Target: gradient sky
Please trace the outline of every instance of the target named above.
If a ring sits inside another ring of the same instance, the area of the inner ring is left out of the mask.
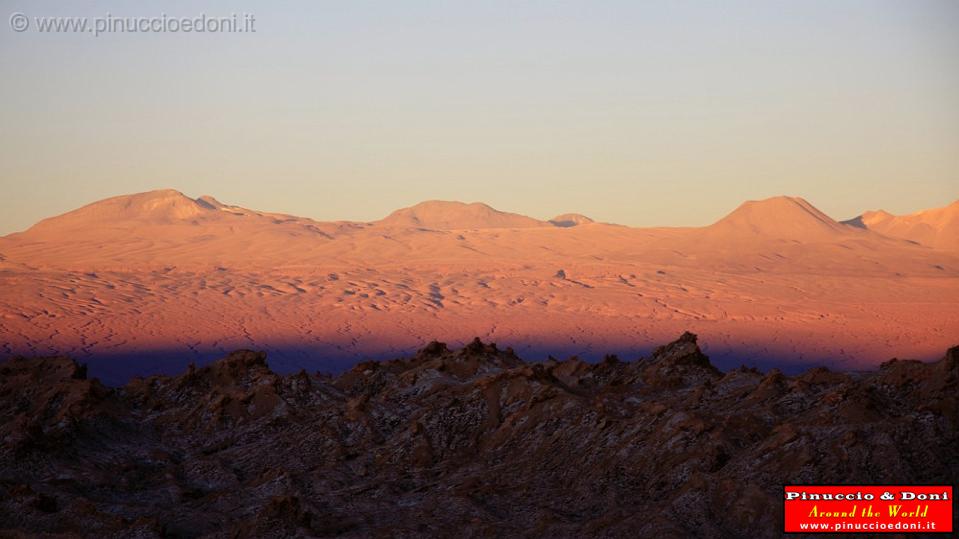
[[[477,200],[542,219],[570,210],[628,225],[701,225],[714,221],[744,200],[781,194],[800,195],[837,219],[879,207],[898,213],[945,205],[959,194],[959,1],[642,2],[638,1],[349,2],[72,2],[3,1],[0,50],[0,235],[25,228],[35,221],[108,196],[171,186],[193,197],[210,193],[226,203],[317,218],[370,220],[425,199]],[[14,11],[35,16],[219,16],[248,12],[257,18],[254,34],[72,34],[14,33],[7,21]]]

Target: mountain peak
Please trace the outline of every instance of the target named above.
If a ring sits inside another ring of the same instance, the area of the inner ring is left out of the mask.
[[[227,206],[218,200],[214,197],[210,195],[204,195],[197,198],[196,201],[201,204],[207,206],[211,209],[219,209],[223,208]]]
[[[780,195],[758,200],[747,200],[741,204],[737,211],[748,208],[753,211],[757,209],[764,211],[772,211],[784,209],[801,209],[805,211],[810,211],[819,212],[815,207],[802,197],[794,196]]]
[[[169,188],[162,188],[149,191],[127,195],[125,196],[133,197],[138,196],[148,198],[156,198],[179,197],[188,198],[181,192],[175,189]]]
[[[905,215],[895,215],[883,210],[867,211],[857,217],[845,222],[891,237],[912,241],[930,247],[951,250],[959,250],[959,199],[944,207],[928,209]]]
[[[837,222],[800,197],[778,196],[761,200],[753,200],[745,202],[732,212],[707,228],[715,234],[727,235],[731,237],[746,235],[767,237],[773,239],[782,239],[802,241],[815,241],[847,233],[851,229]]]
[[[550,220],[549,222],[555,226],[565,228],[577,226],[594,222],[594,220],[584,215],[575,213],[565,213],[557,216]]]
[[[870,210],[863,213],[863,215],[871,215],[885,217],[895,217],[892,213],[882,209],[876,210]]]
[[[410,207],[397,210],[378,222],[379,225],[396,227],[425,228],[443,230],[493,228],[526,228],[543,226],[547,223],[522,215],[499,211],[482,202],[467,203],[456,201],[428,200]]]
[[[162,189],[127,195],[116,196],[92,203],[67,213],[41,221],[34,226],[32,230],[45,230],[130,222],[153,224],[161,224],[196,218],[211,210],[208,204],[199,202],[174,189]]]
[[[495,212],[498,211],[486,204],[481,202],[472,202],[468,203],[459,201],[445,200],[427,200],[411,206],[409,209],[422,212],[441,211],[482,211]]]
[[[202,206],[197,204],[197,201],[188,197],[179,191],[171,189],[162,189],[105,200],[97,206],[114,206],[127,212],[134,212],[140,215],[147,215],[164,217],[185,218],[192,217],[199,213]]]

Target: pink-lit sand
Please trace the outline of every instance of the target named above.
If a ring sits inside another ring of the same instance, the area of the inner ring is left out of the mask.
[[[0,238],[0,337],[3,355],[64,353],[83,358],[116,356],[127,363],[143,352],[190,355],[244,348],[265,349],[278,366],[336,367],[365,356],[397,356],[436,338],[456,343],[478,336],[525,353],[600,356],[608,351],[635,354],[689,330],[698,333],[708,353],[727,365],[758,361],[790,367],[823,363],[844,369],[869,367],[893,357],[932,359],[959,342],[959,253],[949,248],[934,248],[835,221],[802,200],[783,197],[748,203],[710,227],[638,229],[578,220],[561,226],[476,205],[427,203],[375,223],[322,222],[225,206],[212,199],[190,199],[172,190],[107,200],[40,223],[26,232]]]

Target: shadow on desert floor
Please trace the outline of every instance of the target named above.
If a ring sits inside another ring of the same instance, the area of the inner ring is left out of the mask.
[[[232,350],[170,347],[134,351],[93,354],[75,359],[87,364],[89,376],[98,378],[107,385],[119,386],[138,376],[175,375],[184,372],[191,363],[202,366],[223,357]],[[362,355],[341,350],[286,343],[256,347],[266,352],[270,368],[277,373],[284,374],[300,371],[338,374],[365,360],[385,360],[409,357],[416,353],[417,347],[406,350],[387,349],[369,352]],[[743,366],[766,371],[776,368],[788,374],[795,374],[814,367],[826,366],[836,370],[850,370],[825,358],[814,360],[798,360],[794,352],[760,352],[745,349],[735,350],[709,351],[708,342],[699,341],[713,364],[723,372]],[[500,348],[512,347],[521,358],[528,362],[544,361],[551,357],[562,360],[575,356],[589,362],[601,361],[607,354],[615,355],[622,361],[634,361],[650,355],[655,347],[622,347],[599,351],[585,350],[565,345],[525,345],[521,343],[499,343]],[[461,347],[464,343],[454,341],[449,343],[452,348]]]

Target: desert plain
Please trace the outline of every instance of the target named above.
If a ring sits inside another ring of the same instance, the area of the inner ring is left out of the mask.
[[[501,211],[480,203],[427,201],[372,222],[322,221],[231,206],[208,196],[192,198],[171,189],[110,198],[40,222],[27,230],[0,238],[0,356],[67,355],[89,364],[91,374],[117,385],[136,375],[179,372],[189,362],[204,363],[239,348],[266,351],[271,368],[283,373],[301,369],[339,372],[361,360],[401,357],[436,339],[460,346],[477,336],[533,360],[574,356],[593,361],[611,353],[630,360],[687,331],[696,333],[705,352],[718,367],[754,366],[796,372],[819,364],[841,370],[869,369],[890,358],[937,359],[959,336],[959,203],[903,217],[872,211],[842,222],[826,215],[800,197],[782,197],[746,202],[709,227],[637,228],[597,222],[575,213],[542,220]]]

